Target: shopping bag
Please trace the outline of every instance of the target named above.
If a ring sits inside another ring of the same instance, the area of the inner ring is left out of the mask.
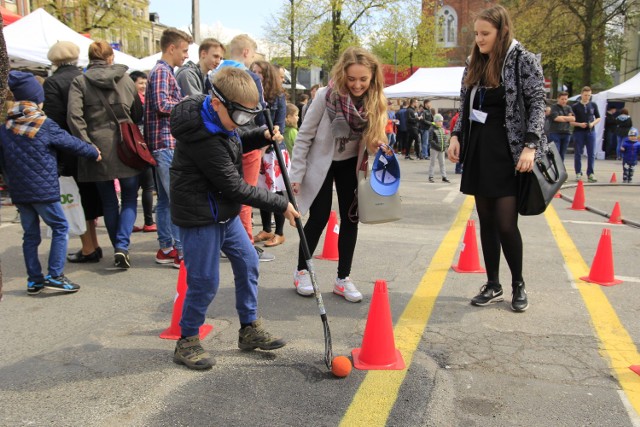
[[[73,177],[60,176],[59,178],[61,201],[62,207],[69,226],[69,234],[78,236],[84,234],[86,231],[86,222],[83,209],[81,203],[81,199],[78,187]]]

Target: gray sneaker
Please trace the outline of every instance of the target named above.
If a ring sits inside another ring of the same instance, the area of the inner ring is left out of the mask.
[[[269,253],[264,251],[263,249],[256,246],[254,246],[254,247],[257,252],[259,259],[260,262],[267,262],[275,260],[275,256]]]
[[[215,364],[215,360],[210,357],[209,353],[205,351],[201,345],[199,336],[186,337],[178,340],[176,346],[173,359],[174,363],[185,365],[188,369],[201,370],[209,369]]]
[[[252,322],[251,326],[248,326],[239,330],[239,336],[238,347],[242,350],[253,350],[257,348],[264,350],[274,350],[283,347],[286,343],[283,339],[274,337],[263,328],[263,320],[260,318]]]

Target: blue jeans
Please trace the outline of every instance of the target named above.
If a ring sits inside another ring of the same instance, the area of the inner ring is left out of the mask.
[[[394,133],[391,133],[387,134],[388,143],[389,147],[394,147],[396,143],[396,134]]]
[[[581,158],[584,147],[586,146],[587,152],[587,176],[594,173],[595,149],[595,132],[588,132],[578,131],[573,133],[573,137],[575,145],[574,163],[576,175],[582,173],[582,165]]]
[[[554,142],[563,161],[564,161],[566,152],[571,138],[571,134],[549,133],[549,139]]]
[[[220,251],[224,252],[231,263],[235,285],[236,309],[241,323],[251,323],[257,319],[257,308],[259,265],[258,256],[238,216],[227,222],[198,227],[180,227],[181,236],[183,237],[184,263],[187,273],[187,290],[180,324],[182,336],[193,336],[198,334],[200,326],[204,324],[206,313],[218,290],[220,276],[219,271]]]
[[[53,230],[48,262],[48,274],[55,278],[63,274],[67,252],[68,236],[68,224],[61,203],[58,201],[49,203],[38,203],[16,204],[19,211],[22,227],[24,232],[23,239],[23,253],[29,282],[44,282],[41,265],[38,256],[38,247],[41,242],[40,225],[39,217]]]
[[[616,153],[616,159],[620,159],[622,156],[620,149],[622,145],[627,138],[627,136],[617,136]]]
[[[170,209],[170,167],[173,159],[174,149],[154,150],[153,155],[157,163],[155,168],[157,189],[156,221],[159,246],[163,249],[175,246],[180,253],[182,252],[182,246],[179,228],[172,223]]]
[[[430,133],[430,129],[426,129],[426,130],[421,131],[421,153],[423,158],[430,157],[430,148],[429,141]]]
[[[115,250],[121,250],[128,251],[130,244],[130,238],[137,214],[138,176],[126,178],[119,178],[121,193],[121,207],[119,204],[113,180],[96,182],[96,186],[102,202],[103,206],[104,219],[110,240]]]

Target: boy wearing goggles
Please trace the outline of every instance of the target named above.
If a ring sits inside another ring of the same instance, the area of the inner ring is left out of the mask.
[[[187,272],[188,287],[181,320],[181,339],[177,342],[173,362],[198,370],[211,368],[216,362],[201,346],[198,333],[204,322],[207,309],[218,291],[220,251],[224,253],[232,264],[236,290],[236,307],[241,323],[238,345],[241,350],[272,350],[285,346],[285,341],[272,335],[264,329],[263,322],[257,317],[258,256],[238,216],[242,204],[282,213],[294,225],[294,220],[299,214],[285,196],[249,185],[243,179],[242,154],[268,145],[271,141],[268,131],[257,127],[242,132],[242,144],[236,128],[249,122],[262,110],[256,85],[249,74],[240,68],[226,67],[215,73],[211,94],[188,97],[175,107],[171,114],[171,131],[177,141],[171,172],[171,207],[172,221],[179,227],[184,247],[184,262]],[[273,140],[282,140],[280,133],[276,130]]]

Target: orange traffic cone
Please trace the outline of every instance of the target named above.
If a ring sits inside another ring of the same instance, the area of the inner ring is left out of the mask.
[[[586,210],[585,206],[585,202],[584,187],[582,180],[578,181],[578,182],[574,198],[572,205],[569,209],[576,210]]]
[[[165,330],[160,334],[160,338],[167,339],[178,340],[181,336],[181,329],[179,323],[181,319],[184,300],[186,295],[187,287],[187,272],[183,262],[181,262],[180,267],[177,285],[177,293],[174,302],[171,324],[170,327]],[[213,328],[212,325],[205,324],[200,327],[199,333],[200,339],[204,339]]]
[[[554,198],[560,198],[562,197],[560,192],[557,192],[554,196]]]
[[[336,261],[339,259],[338,242],[339,230],[339,226],[337,222],[337,216],[336,211],[331,210],[330,217],[328,223],[322,254],[316,256],[316,258],[326,260]]]
[[[621,213],[620,207],[618,202],[616,202],[612,211],[609,218],[608,223],[615,224],[622,224]]]
[[[395,342],[391,314],[388,297],[386,280],[376,280],[361,348],[352,349],[352,356],[355,368],[362,370],[401,370],[405,368],[405,364],[400,351],[395,348]]]
[[[611,177],[610,182],[611,183],[617,183],[617,180],[615,172],[614,172]]]
[[[590,271],[589,275],[584,277],[580,277],[580,279],[591,283],[595,283],[604,286],[612,286],[623,282],[614,278],[614,270],[611,237],[611,232],[609,229],[605,228],[602,233]]]
[[[632,365],[628,368],[631,370],[635,373],[639,375],[640,375],[640,365]]]
[[[475,225],[474,220],[468,220],[462,246],[459,257],[458,265],[452,265],[453,270],[459,273],[483,273],[487,271],[480,266],[476,236]]]

